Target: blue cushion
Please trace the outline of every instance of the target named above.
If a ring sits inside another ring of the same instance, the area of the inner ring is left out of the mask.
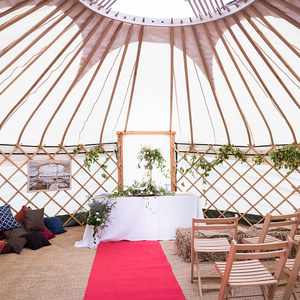
[[[48,218],[44,218],[44,222],[46,226],[52,233],[56,234],[60,234],[65,232],[62,221],[61,220],[59,217],[46,217]]]
[[[0,231],[4,231],[14,229],[18,227],[20,227],[20,225],[15,219],[12,214],[10,207],[7,203],[6,205],[0,207]]]

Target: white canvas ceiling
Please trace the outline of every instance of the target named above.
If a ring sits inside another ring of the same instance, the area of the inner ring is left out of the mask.
[[[95,13],[76,0],[21,1],[9,0],[0,3],[0,143],[46,145],[110,142],[116,140],[115,131],[128,130],[176,130],[176,140],[189,143],[255,145],[291,143],[300,141],[300,75],[300,3],[296,0],[283,1],[258,0],[241,11],[220,20],[197,25],[177,27],[162,27],[144,26],[117,21]]]

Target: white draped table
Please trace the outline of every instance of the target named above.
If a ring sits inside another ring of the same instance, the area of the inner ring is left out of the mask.
[[[199,197],[194,195],[186,194],[177,194],[173,196],[134,197],[125,197],[115,198],[108,200],[116,203],[112,210],[109,223],[107,227],[102,232],[96,236],[96,240],[94,243],[93,232],[93,226],[86,225],[82,240],[75,243],[75,247],[86,247],[93,248],[101,241],[113,241],[128,240],[132,241],[143,240],[168,240],[175,239],[176,229],[180,227],[191,227],[192,217],[203,217],[202,208]],[[107,201],[107,198],[101,197],[94,197],[99,201]]]

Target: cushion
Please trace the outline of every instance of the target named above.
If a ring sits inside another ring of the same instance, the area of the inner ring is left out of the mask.
[[[27,211],[31,208],[24,206],[21,209],[15,216],[16,221],[20,223],[23,223],[25,219]]]
[[[9,239],[13,237],[24,237],[27,233],[27,232],[21,225],[20,227],[6,231],[5,230],[4,234],[7,239]]]
[[[42,247],[51,245],[51,243],[43,236],[41,232],[35,231],[30,231],[26,236],[27,244],[26,242],[26,247],[27,247],[33,250],[36,250]]]
[[[2,251],[4,248],[7,242],[5,240],[1,240],[0,243],[0,253],[2,253]]]
[[[63,224],[60,218],[58,217],[48,217],[44,219],[44,222],[47,228],[54,234],[60,234],[65,232],[65,230],[63,226]]]
[[[7,204],[5,205],[0,207],[0,231],[4,231],[16,228],[20,226],[13,216],[9,205]]]
[[[49,240],[55,237],[55,235],[46,227],[41,231],[40,232],[47,240]]]
[[[6,239],[6,235],[5,237],[4,231],[0,231],[0,240],[2,240]]]
[[[26,238],[24,237],[19,237],[14,235],[7,239],[7,242],[10,247],[12,251],[18,254],[21,253],[21,252],[24,247],[26,243]]]
[[[31,209],[26,212],[26,216],[24,220],[24,225],[26,230],[31,231],[35,230],[37,231],[41,231],[45,228],[44,219],[44,210],[43,208],[41,209],[31,210]]]
[[[12,251],[6,240],[2,240],[1,242],[0,240],[0,254],[4,254],[12,252]]]

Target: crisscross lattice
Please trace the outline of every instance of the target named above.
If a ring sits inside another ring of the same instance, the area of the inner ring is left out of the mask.
[[[102,146],[105,151],[102,157],[102,161],[97,162],[91,166],[90,170],[84,166],[85,153],[95,145],[83,146],[80,153],[74,154],[75,147],[64,146],[54,147],[38,147],[11,145],[0,145],[0,203],[9,203],[15,212],[19,210],[24,205],[29,205],[33,208],[45,208],[45,214],[49,216],[58,215],[67,215],[65,225],[72,220],[79,224],[83,223],[76,217],[78,212],[86,211],[88,202],[94,195],[105,192],[113,192],[117,187],[117,144],[103,144]],[[54,159],[70,159],[72,163],[72,186],[70,190],[52,191],[47,191],[28,193],[27,188],[27,164],[29,160],[36,159]],[[104,164],[106,165],[105,170],[100,166]]]
[[[177,170],[177,190],[187,192],[195,192],[201,195],[203,201],[204,213],[208,216],[210,211],[214,211],[221,216],[225,216],[228,212],[238,214],[241,220],[248,225],[255,223],[262,222],[265,214],[269,212],[276,214],[283,214],[292,212],[300,208],[300,198],[299,191],[300,183],[299,179],[300,169],[289,174],[284,170],[276,170],[268,158],[264,158],[262,165],[257,166],[251,158],[258,154],[268,154],[273,148],[272,146],[268,147],[242,147],[241,150],[247,155],[247,162],[241,162],[233,157],[213,169],[206,179],[200,171],[196,169],[191,158],[194,156],[198,159],[203,158],[209,161],[215,158],[219,146],[207,145],[196,145],[192,147],[185,144],[176,144]],[[191,172],[186,172],[189,168]]]

